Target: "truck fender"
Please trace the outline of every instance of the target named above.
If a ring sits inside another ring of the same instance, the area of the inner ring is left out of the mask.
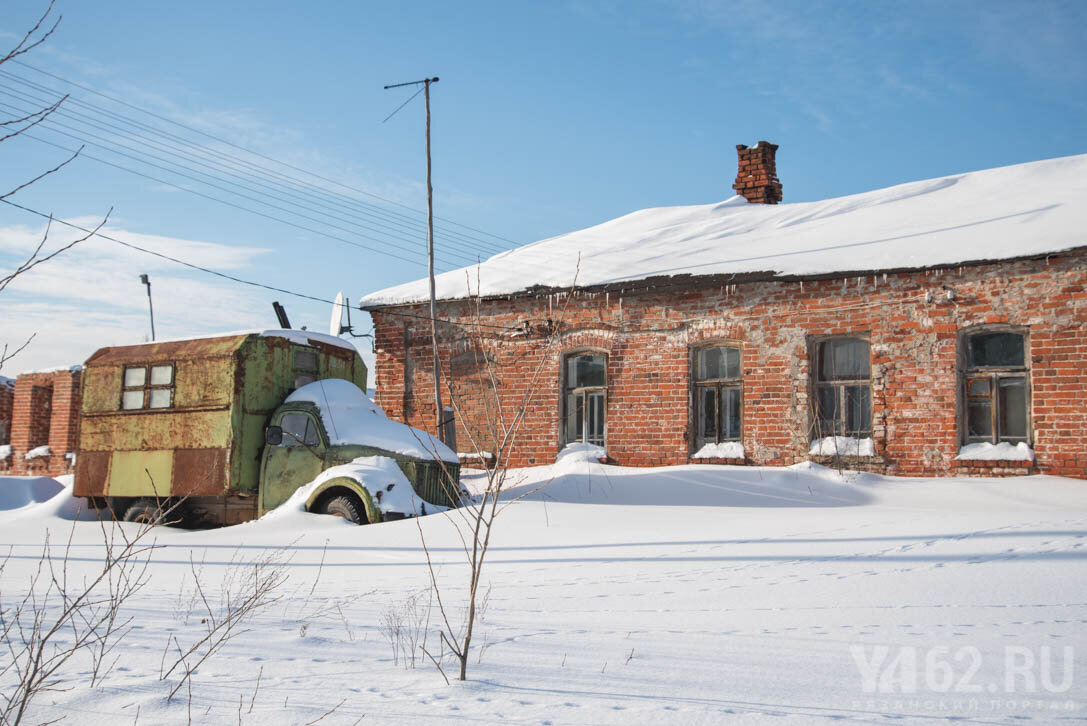
[[[331,491],[337,489],[346,490],[358,497],[364,506],[367,519],[371,523],[382,522],[382,514],[366,487],[359,481],[346,477],[334,477],[324,482],[311,493],[306,502],[306,510],[311,511],[313,506],[323,497]]]

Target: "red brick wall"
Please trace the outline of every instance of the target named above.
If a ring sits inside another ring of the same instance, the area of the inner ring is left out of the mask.
[[[743,440],[748,464],[784,465],[810,460],[809,351],[817,336],[858,334],[870,339],[873,437],[877,456],[848,462],[849,466],[901,475],[1041,472],[1087,477],[1087,257],[1079,252],[1037,260],[821,281],[764,282],[706,288],[624,293],[604,292],[505,299],[483,302],[482,323],[511,329],[486,328],[484,346],[493,359],[497,386],[488,405],[479,383],[461,375],[451,383],[459,404],[458,441],[461,451],[470,449],[466,433],[488,428],[480,423],[499,402],[507,425],[523,401],[530,401],[512,464],[529,465],[552,463],[560,443],[560,369],[563,353],[591,347],[608,353],[607,451],[617,463],[634,466],[688,463],[692,447],[690,358],[693,348],[708,341],[733,341],[743,348]],[[1029,332],[1035,464],[954,462],[960,443],[959,337],[974,325],[1020,325]],[[428,321],[378,312],[373,314],[377,339],[377,399],[391,417],[434,430]],[[479,344],[469,329],[475,314],[463,303],[441,303],[439,316],[466,326],[440,325],[443,371],[453,356]],[[387,311],[427,317],[425,305],[389,307]],[[557,332],[550,348],[544,330],[550,317]],[[482,441],[480,448],[491,450],[495,441]],[[527,319],[531,333],[520,331]]]
[[[4,380],[0,379],[0,445],[2,445],[10,443],[10,428],[11,424],[14,395],[13,388],[13,381],[10,387]]]
[[[0,445],[6,445],[10,443],[10,436],[12,419],[14,395],[13,389],[14,381],[9,384],[6,379],[0,378]],[[12,466],[13,458],[9,456],[0,459],[0,472],[7,472]]]
[[[75,451],[79,416],[81,370],[63,370],[49,373],[31,373],[20,375],[16,381],[13,404],[11,443],[13,451],[9,464],[9,473],[17,475],[43,475],[54,476],[71,472],[71,460],[64,455]],[[40,445],[49,445],[51,455],[27,460],[25,454]]]

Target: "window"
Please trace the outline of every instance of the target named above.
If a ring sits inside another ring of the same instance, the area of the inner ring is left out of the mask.
[[[815,376],[814,393],[816,428],[816,437],[842,436],[858,438],[871,437],[871,397],[869,341],[858,338],[838,338],[819,342],[815,348]]]
[[[694,367],[695,395],[696,451],[706,445],[741,440],[741,405],[742,401],[741,358],[740,349],[732,345],[699,349],[695,354]]]
[[[309,349],[295,349],[293,355],[293,366],[295,374],[294,388],[298,388],[315,381],[319,374],[319,359],[316,351]]]
[[[318,446],[320,442],[315,423],[311,417],[302,413],[286,413],[282,417],[280,425],[283,432],[281,445],[288,447],[302,446],[313,447]]]
[[[605,445],[606,377],[606,355],[599,353],[576,353],[565,357],[564,436],[565,443],[584,442],[601,446]]]
[[[967,443],[1029,442],[1029,419],[1030,397],[1026,334],[1009,331],[981,331],[964,336],[965,358],[964,388],[965,412],[965,439]]]
[[[160,365],[125,367],[123,377],[123,387],[121,403],[122,409],[128,410],[149,408],[154,409],[172,408],[174,387],[174,367],[171,363]]]

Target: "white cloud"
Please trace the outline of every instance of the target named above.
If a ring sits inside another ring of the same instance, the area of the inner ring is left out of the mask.
[[[130,249],[104,239],[93,238],[16,278],[0,296],[4,320],[0,343],[15,347],[36,332],[35,341],[3,370],[9,376],[23,370],[80,363],[100,346],[143,342],[150,330],[146,291],[137,278],[143,272],[151,276],[157,338],[176,337],[267,325],[267,299],[243,286]],[[252,247],[236,247],[201,241],[135,233],[112,227],[101,230],[104,234],[220,271],[242,270],[267,251]],[[11,270],[35,248],[45,227],[0,226],[0,269]],[[55,250],[79,233],[55,224],[44,251]]]

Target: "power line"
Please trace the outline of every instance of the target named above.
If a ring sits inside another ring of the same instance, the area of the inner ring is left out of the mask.
[[[217,152],[177,135],[103,108],[66,96],[65,106],[56,113],[83,123],[89,123],[100,129],[104,126],[127,136],[141,139],[174,156],[183,156],[171,149],[184,148],[185,159],[216,170],[231,169],[225,173],[265,187],[273,186],[287,190],[293,197],[301,194],[320,200],[316,203],[327,208],[339,210],[346,205],[381,227],[398,231],[406,224],[422,231],[421,222],[408,216],[379,207],[222,152]],[[60,92],[1,70],[0,77],[16,82],[45,97],[29,95],[27,91],[17,92],[9,86],[1,87],[31,104],[50,104]],[[453,230],[443,229],[442,235],[446,242],[469,250],[476,257],[480,249],[492,254],[504,251],[503,247]],[[67,110],[71,106],[81,107],[101,116],[121,122],[121,126]],[[154,139],[133,131],[131,125],[161,139]],[[190,157],[194,152],[211,163],[200,162]],[[233,174],[234,170],[246,175]]]
[[[387,204],[408,210],[416,214],[422,213],[412,207],[380,196],[371,192],[354,187],[264,154],[252,150],[225,139],[184,124],[136,105],[103,93],[95,89],[36,67],[18,59],[13,62],[25,68],[86,91],[100,97],[148,115],[178,127],[244,152],[337,186],[371,198],[377,199]],[[445,218],[436,218],[449,224],[518,246],[519,242]]]
[[[196,270],[238,283],[292,296],[298,298],[333,305],[338,304],[331,300],[242,278],[193,263],[128,242],[120,240],[109,235],[57,218],[50,214],[33,209],[6,199],[0,199],[0,202],[47,220],[96,237]],[[506,330],[522,330],[518,327],[478,323],[469,325],[427,316],[389,311],[382,311],[383,314],[429,321],[434,320],[439,323],[462,328],[482,327]]]
[[[337,230],[382,244],[387,244],[401,250],[405,250],[402,246],[352,229],[328,222],[324,219],[297,212],[248,194],[241,193],[235,189],[206,181],[199,178],[147,160],[136,155],[120,151],[114,147],[135,151],[132,147],[108,140],[98,135],[85,132],[78,134],[68,133],[60,129],[68,128],[80,132],[72,126],[55,121],[49,121],[45,126],[54,132],[152,167],[239,197],[280,210],[292,215],[328,226]],[[229,184],[229,181],[181,164],[173,164],[179,168]],[[464,259],[468,257],[466,253],[453,250],[448,253]],[[164,161],[169,164],[174,163],[159,156],[147,154],[148,158]],[[0,102],[0,107],[12,108],[22,112],[20,108]],[[458,263],[443,256],[443,262],[454,266]],[[140,173],[119,165],[114,166],[134,174]],[[410,238],[396,237],[404,242],[413,242]],[[280,201],[290,201],[278,196],[270,197]],[[41,141],[41,139],[31,134],[26,134],[30,138]],[[103,161],[97,157],[86,155],[94,161]],[[311,207],[302,207],[321,214],[320,210],[316,210]],[[240,187],[248,191],[255,191],[248,187]],[[351,224],[349,220],[333,217]],[[89,140],[96,139],[108,145]],[[380,234],[382,230],[374,230]]]

